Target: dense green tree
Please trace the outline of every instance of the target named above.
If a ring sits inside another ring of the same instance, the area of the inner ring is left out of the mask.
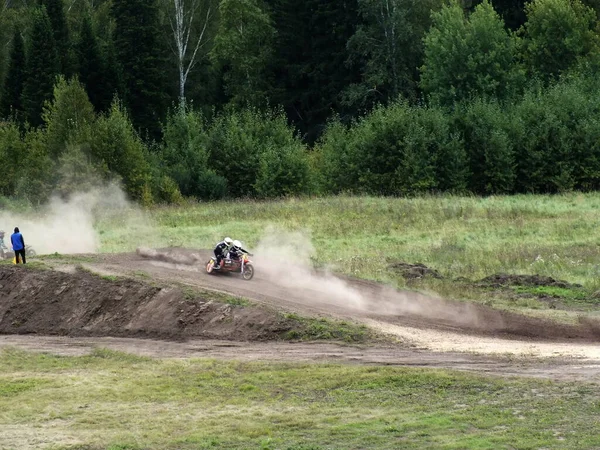
[[[110,106],[114,100],[115,96],[121,98],[125,96],[125,79],[122,66],[119,61],[117,56],[117,52],[113,38],[110,36],[108,40],[101,49],[102,59],[104,62],[103,71],[104,75],[103,84],[105,87],[104,95],[110,98]]]
[[[45,102],[51,100],[55,81],[60,67],[51,25],[45,7],[34,10],[32,28],[28,46],[26,70],[22,98],[22,104],[27,118],[31,125],[38,126],[42,124],[42,111]]]
[[[465,152],[458,135],[451,133],[449,119],[442,108],[411,107],[403,100],[384,107],[377,107],[373,112],[354,124],[350,130],[346,131],[334,122],[326,132],[319,147],[322,152],[323,169],[332,171],[335,180],[339,180],[339,184],[326,186],[333,192],[348,190],[378,195],[401,195],[441,191],[459,192],[465,190],[467,177],[467,164]],[[330,176],[328,171],[322,178]],[[328,133],[334,133],[332,138]]]
[[[527,22],[524,27],[524,58],[531,73],[545,80],[553,79],[559,76],[596,50],[598,45],[598,36],[595,31],[596,15],[592,9],[582,4],[580,0],[533,0],[526,6],[527,16]]]
[[[551,193],[579,189],[600,189],[600,122],[597,118],[600,113],[600,100],[598,81],[589,82],[578,78],[557,84],[548,89],[532,89],[527,92],[522,101],[506,112],[515,118],[510,130],[511,138],[515,144],[517,159],[517,173],[516,188],[517,192],[538,193]]]
[[[304,146],[288,124],[285,116],[281,111],[271,112],[267,111],[263,112],[253,108],[240,111],[229,111],[219,116],[209,130],[208,148],[209,152],[209,166],[219,175],[227,179],[230,194],[235,197],[271,196],[279,194],[296,194],[308,191],[310,187],[308,158],[304,151]],[[267,154],[272,156],[273,160],[268,160]]]
[[[497,98],[504,98],[511,94],[519,84],[519,71],[516,63],[517,45],[515,36],[505,30],[501,19],[493,9],[487,0],[476,7],[472,15],[467,20],[461,7],[455,3],[433,14],[434,25],[425,38],[425,61],[422,69],[421,86],[429,97],[445,105],[475,96],[483,96]]]
[[[151,169],[149,165],[144,144],[135,131],[123,106],[116,99],[110,108],[109,112],[99,117],[94,125],[90,142],[90,155],[94,160],[103,162],[109,171],[120,176],[126,191],[133,199],[142,201],[150,188],[151,180]]]
[[[91,138],[91,128],[96,119],[92,105],[89,100],[85,90],[81,83],[76,79],[67,81],[60,75],[54,89],[53,100],[45,105],[43,116],[46,127],[46,148],[49,155],[56,160],[66,149],[69,144],[76,145],[88,143]]]
[[[256,106],[263,106],[267,104],[267,95],[270,90],[270,85],[267,75],[266,68],[272,57],[272,50],[275,34],[269,15],[261,9],[257,0],[222,0],[220,4],[220,23],[212,55],[219,66],[223,69],[223,73],[226,93],[233,103],[239,106],[251,105]]]
[[[25,150],[18,124],[15,122],[0,122],[0,160],[3,164],[3,175],[0,179],[0,195],[7,197],[14,195],[17,181],[22,164],[10,163],[15,161],[19,161]]]
[[[320,135],[328,118],[333,111],[345,111],[341,106],[342,97],[341,93],[347,86],[360,80],[357,67],[347,65],[348,55],[346,48],[347,42],[355,32],[358,14],[356,0],[334,0],[325,2],[318,0],[268,0],[276,27],[277,35],[273,65],[273,71],[276,84],[273,99],[275,103],[283,105],[289,117],[297,126],[308,141],[312,142]]]
[[[60,65],[60,72],[68,77],[74,74],[73,54],[69,30],[64,9],[64,4],[63,0],[41,0],[40,2],[45,8],[51,23],[56,47]]]
[[[514,31],[518,30],[526,21],[525,6],[529,0],[490,0],[494,8],[502,18],[506,26],[510,29]],[[462,0],[463,5],[467,10],[472,11],[478,4],[482,3],[483,0]]]
[[[135,127],[143,133],[149,133],[149,137],[156,138],[160,136],[160,123],[165,118],[169,104],[169,70],[170,66],[166,57],[167,52],[160,28],[156,0],[113,0],[111,13],[115,23],[114,42],[117,59],[122,69],[124,88],[124,102],[131,113],[131,117]]]
[[[19,168],[17,176],[18,177],[14,192],[15,196],[28,200],[32,204],[37,205],[45,203],[49,198],[52,192],[55,175],[55,166],[47,151],[45,140],[45,132],[41,129],[31,129],[25,134],[23,150],[19,155]]]
[[[104,111],[108,109],[112,101],[112,97],[115,93],[110,84],[110,76],[106,72],[106,64],[103,59],[102,54],[92,27],[91,18],[87,15],[83,20],[79,38],[76,48],[78,63],[78,71],[79,79],[85,87],[90,100],[97,111]]]
[[[10,44],[13,38],[15,31],[18,30],[24,39],[29,35],[30,21],[30,16],[33,9],[28,3],[28,1],[11,1],[9,5],[5,2],[5,6],[0,13],[0,91],[2,81],[6,76],[8,70],[9,54],[12,47]]]
[[[440,9],[444,0],[358,0],[359,10],[362,20],[355,33],[348,42],[349,60],[361,68],[361,82],[349,86],[345,92],[345,101],[355,108],[362,109],[368,108],[375,103],[386,102],[390,99],[394,99],[399,95],[414,100],[418,97],[418,83],[419,75],[418,68],[423,64],[423,37],[431,24],[431,13]]]
[[[354,147],[352,144],[352,137],[354,133],[354,127],[358,126],[354,122],[352,129],[342,123],[337,116],[334,119],[330,120],[325,131],[318,141],[315,149],[317,169],[321,190],[325,192],[337,194],[345,192],[357,191],[358,175],[358,170],[356,165],[358,161],[354,154]]]
[[[24,45],[23,39],[19,31],[16,29],[12,41],[12,46],[9,59],[9,64],[8,73],[4,83],[0,98],[0,117],[7,117],[11,115],[22,116],[22,108],[21,99],[25,78],[25,69],[26,63]]]
[[[169,116],[163,133],[164,139],[164,148],[162,154],[166,172],[177,184],[183,195],[203,197],[207,191],[198,180],[208,169],[207,127],[201,114],[192,110],[188,106],[183,109],[179,109]]]
[[[455,110],[454,128],[460,132],[466,150],[469,163],[469,174],[468,187],[471,192],[481,195],[498,194],[509,194],[513,192],[516,173],[515,144],[508,131],[512,126],[511,119],[498,102],[477,99],[463,105]]]

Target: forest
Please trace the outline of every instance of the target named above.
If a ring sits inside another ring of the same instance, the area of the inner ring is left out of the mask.
[[[484,195],[600,190],[600,0],[1,0],[0,4],[0,160],[4,176],[0,178],[0,199],[19,199],[36,205],[56,194],[63,196],[108,182],[119,182],[131,198],[145,205],[228,198],[264,198],[345,193],[396,196],[441,193]]]

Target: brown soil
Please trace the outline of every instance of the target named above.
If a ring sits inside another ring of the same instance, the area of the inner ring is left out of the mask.
[[[551,277],[538,275],[519,275],[497,274],[485,278],[479,281],[478,285],[494,287],[515,286],[527,286],[538,287],[547,286],[565,288],[579,288],[583,286],[569,283],[565,281],[557,280]]]
[[[455,302],[411,292],[399,292],[374,282],[344,277],[336,277],[369,301],[359,305],[322,294],[319,287],[298,285],[291,288],[279,280],[262,275],[259,267],[253,280],[246,282],[235,276],[212,276],[205,273],[202,264],[190,264],[191,256],[201,261],[207,260],[211,253],[180,249],[166,249],[159,251],[160,258],[149,258],[146,252],[136,255],[103,255],[89,267],[119,274],[139,270],[149,274],[152,278],[167,281],[177,280],[182,283],[231,293],[263,303],[304,314],[329,316],[345,319],[378,321],[388,324],[507,338],[531,338],[537,340],[560,341],[600,341],[600,322],[589,319],[575,325],[561,324],[469,303]],[[325,286],[330,279],[313,274]],[[167,260],[172,263],[160,263]]]
[[[472,370],[478,357],[454,351],[523,356],[560,357],[564,368],[556,370],[566,376],[583,362],[573,362],[570,357],[584,358],[586,368],[598,368],[600,329],[598,321],[588,318],[575,325],[560,324],[468,303],[453,302],[412,292],[400,292],[372,282],[318,273],[300,274],[292,272],[275,277],[257,260],[255,278],[248,282],[234,275],[207,275],[202,264],[209,258],[210,252],[181,249],[164,249],[125,254],[88,255],[79,259],[83,267],[97,273],[138,279],[104,279],[56,259],[45,261],[56,270],[41,271],[11,266],[0,267],[0,334],[24,334],[82,336],[140,337],[195,342],[199,339],[223,339],[239,341],[234,346],[250,359],[319,360],[317,348],[308,344],[261,344],[256,341],[280,339],[293,325],[282,318],[276,311],[295,312],[305,316],[321,316],[361,322],[381,331],[394,335],[411,346],[384,348],[379,345],[361,350],[364,362],[410,364],[414,358],[435,361],[442,367]],[[245,307],[207,301],[201,298],[190,298],[174,285],[222,292],[246,298],[266,307]],[[481,371],[505,374],[510,372],[526,374],[516,364],[510,369],[498,369],[503,363],[499,360],[491,364]],[[36,345],[43,348],[52,347],[52,338],[35,337]],[[340,360],[354,361],[353,353],[340,350]],[[171,286],[160,288],[148,284],[148,280]],[[206,355],[215,356],[221,346],[214,346]],[[11,336],[0,339],[0,347],[10,341]],[[384,361],[380,355],[388,352],[392,359]],[[534,373],[544,362],[534,362]],[[298,358],[292,348],[300,349]],[[76,348],[81,341],[71,341]]]
[[[430,277],[440,279],[443,277],[437,271],[428,267],[423,264],[411,264],[403,262],[392,262],[388,268],[392,271],[398,273],[403,276],[407,280],[411,280],[420,279],[426,277]]]
[[[105,348],[141,356],[161,358],[212,358],[226,360],[250,361],[339,363],[365,365],[405,366],[438,369],[447,369],[503,376],[531,377],[563,381],[577,381],[600,382],[600,360],[596,361],[561,357],[549,359],[535,359],[507,357],[502,355],[494,357],[464,353],[448,352],[441,353],[401,347],[396,345],[363,346],[321,342],[296,343],[280,342],[244,342],[200,339],[192,339],[184,342],[131,338],[44,336],[0,335],[0,350],[4,347],[69,356],[80,356],[90,354],[95,348]]]
[[[180,289],[156,287],[129,279],[104,279],[82,270],[76,270],[72,273],[32,270],[11,266],[2,266],[0,270],[0,334],[26,334],[84,336],[148,337],[160,339],[184,339],[194,337],[246,340],[270,340],[280,338],[282,334],[291,329],[292,325],[275,312],[264,308],[253,308],[210,301],[200,298],[188,298]]]

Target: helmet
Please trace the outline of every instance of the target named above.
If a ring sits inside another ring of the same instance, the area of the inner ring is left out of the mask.
[[[229,246],[231,246],[233,244],[233,240],[229,237],[225,237],[224,240],[225,243]]]
[[[234,240],[233,242],[233,246],[237,247],[238,248],[242,248],[242,243],[238,240]]]

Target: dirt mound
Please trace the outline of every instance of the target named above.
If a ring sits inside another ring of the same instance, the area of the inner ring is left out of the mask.
[[[565,281],[557,280],[551,277],[538,275],[519,275],[495,274],[479,281],[478,284],[481,285],[494,287],[515,286],[531,286],[535,287],[542,286],[548,286],[564,288],[579,288],[583,286],[576,284],[571,284]]]
[[[200,298],[191,298],[178,289],[156,287],[128,279],[106,279],[82,270],[77,270],[73,273],[33,270],[22,267],[0,267],[0,334],[36,334],[80,336],[149,337],[163,339],[180,339],[195,337],[240,340],[266,340],[279,338],[291,329],[291,324],[274,311],[262,308],[215,302]]]
[[[327,315],[342,320],[350,319],[355,321],[374,320],[380,323],[424,329],[434,329],[465,334],[515,339],[524,338],[548,341],[590,341],[597,342],[600,338],[600,325],[592,319],[573,325],[556,323],[551,321],[500,310],[472,303],[447,300],[409,291],[398,291],[376,282],[346,276],[322,277],[317,274],[308,283],[294,278],[290,288],[287,279],[267,277],[260,270],[251,282],[241,282],[237,277],[213,276],[202,273],[188,272],[175,265],[157,265],[147,258],[141,258],[137,255],[121,255],[104,256],[104,264],[91,267],[109,269],[122,274],[124,269],[145,271],[153,278],[168,281],[176,279],[187,284],[228,292],[306,316]],[[330,286],[333,281],[337,287],[341,281],[344,295],[336,297]],[[162,250],[158,253],[185,252],[189,255],[194,254],[195,250],[174,249]],[[352,294],[363,300],[358,304],[351,302]],[[200,251],[201,256],[208,257],[210,251]],[[406,265],[417,270],[424,265]]]
[[[435,270],[428,267],[423,264],[411,264],[403,262],[393,262],[387,267],[391,270],[403,276],[407,280],[411,280],[423,278],[427,276],[440,279],[442,278],[441,274]]]

